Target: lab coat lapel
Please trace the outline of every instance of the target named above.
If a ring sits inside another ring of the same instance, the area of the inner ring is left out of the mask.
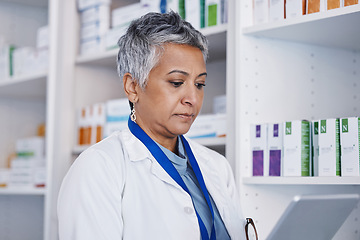
[[[131,150],[129,152],[129,157],[130,161],[136,162],[137,161],[143,161],[147,159],[151,160],[151,167],[150,169],[151,173],[161,180],[182,190],[181,186],[178,185],[175,180],[174,181],[171,177],[162,167],[152,155],[151,153],[143,143],[138,139],[128,130],[129,131],[125,131],[125,135],[126,141],[125,140],[126,148]]]

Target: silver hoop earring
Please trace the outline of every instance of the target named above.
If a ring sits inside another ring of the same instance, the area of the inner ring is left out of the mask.
[[[133,108],[131,112],[131,113],[130,117],[132,121],[136,123],[136,117],[135,113],[136,113],[135,109]]]

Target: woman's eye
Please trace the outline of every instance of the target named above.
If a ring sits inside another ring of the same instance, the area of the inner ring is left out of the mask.
[[[183,83],[184,82],[178,81],[171,81],[173,82],[169,82],[175,87],[180,87]]]
[[[201,89],[207,85],[204,83],[196,83],[195,86],[199,89]]]

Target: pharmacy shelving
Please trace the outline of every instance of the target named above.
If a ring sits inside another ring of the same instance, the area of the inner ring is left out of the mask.
[[[236,134],[235,138],[236,178],[239,187],[243,211],[245,216],[255,218],[260,238],[264,240],[293,197],[300,194],[315,194],[360,193],[360,177],[251,177],[252,166],[250,152],[250,125],[260,123],[279,123],[290,120],[305,119],[312,120],[336,117],[356,116],[360,115],[360,84],[359,80],[360,60],[360,36],[355,23],[360,21],[360,5],[351,6],[274,22],[256,25],[252,25],[252,0],[241,0],[234,3],[231,14],[235,19],[235,39],[234,50],[236,54],[234,62],[234,93],[235,126]],[[358,222],[360,212],[359,207],[354,210],[333,239],[359,239],[360,228]]]
[[[26,187],[1,187],[0,190],[0,195],[45,195],[46,193],[46,189],[44,188]]]
[[[0,95],[1,97],[29,99],[46,99],[46,93],[47,71],[42,71],[44,72],[40,72],[22,76],[17,77],[13,77],[7,80],[0,82]]]

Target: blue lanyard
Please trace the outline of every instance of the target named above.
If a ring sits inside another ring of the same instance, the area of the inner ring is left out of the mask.
[[[128,126],[133,135],[135,135],[148,149],[161,166],[183,189],[185,191],[191,196],[190,192],[176,169],[171,162],[160,148],[140,127],[128,118]],[[206,188],[204,180],[199,167],[190,147],[186,139],[182,136],[181,136],[184,146],[186,152],[188,156],[189,160],[204,196],[210,209],[212,217],[212,227],[210,240],[216,240],[216,235],[214,225],[214,213],[208,192]],[[208,233],[206,228],[196,209],[195,210],[198,220],[201,233],[201,239],[205,240],[209,239]]]

